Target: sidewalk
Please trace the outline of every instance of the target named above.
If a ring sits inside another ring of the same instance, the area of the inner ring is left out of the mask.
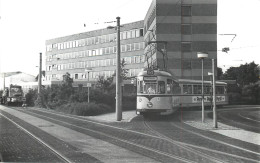
[[[206,116],[207,114],[207,112],[205,112],[205,120],[203,124],[202,122],[201,115],[201,111],[184,111],[183,114],[183,119],[184,123],[196,128],[203,130],[208,130],[231,138],[236,139],[250,143],[258,145],[260,145],[260,134],[248,131],[238,128],[224,124],[223,123],[217,122],[218,126],[218,128],[215,128],[213,123],[213,119],[210,118]]]
[[[132,111],[123,111],[122,114],[122,119],[121,121],[117,121],[116,113],[111,113],[95,116],[87,116],[87,118],[102,122],[130,122],[133,118],[137,116],[136,113],[136,111],[134,110],[130,110]]]

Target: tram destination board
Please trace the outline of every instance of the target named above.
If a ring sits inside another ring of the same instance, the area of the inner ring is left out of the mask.
[[[143,80],[146,81],[156,81],[157,79],[157,77],[155,76],[144,76]]]

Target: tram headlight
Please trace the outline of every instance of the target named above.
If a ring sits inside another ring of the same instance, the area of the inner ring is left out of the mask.
[[[154,107],[153,106],[152,102],[148,102],[147,105],[148,108]]]

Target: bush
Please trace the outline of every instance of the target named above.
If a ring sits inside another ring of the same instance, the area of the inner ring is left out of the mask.
[[[125,110],[135,110],[136,108],[136,96],[124,96],[122,102],[122,109]]]
[[[69,103],[61,106],[56,109],[58,111],[63,112],[69,114],[77,115],[82,116],[93,116],[106,113],[112,112],[113,110],[110,106],[103,104],[90,103],[84,102],[80,103],[77,102],[73,103]]]
[[[26,104],[29,106],[34,106],[34,102],[36,101],[37,97],[37,90],[36,89],[34,90],[30,89],[29,91],[25,96],[26,100]]]

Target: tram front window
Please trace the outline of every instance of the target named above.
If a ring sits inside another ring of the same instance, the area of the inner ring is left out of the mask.
[[[144,93],[151,94],[155,94],[156,92],[156,83],[145,83],[144,88]]]

